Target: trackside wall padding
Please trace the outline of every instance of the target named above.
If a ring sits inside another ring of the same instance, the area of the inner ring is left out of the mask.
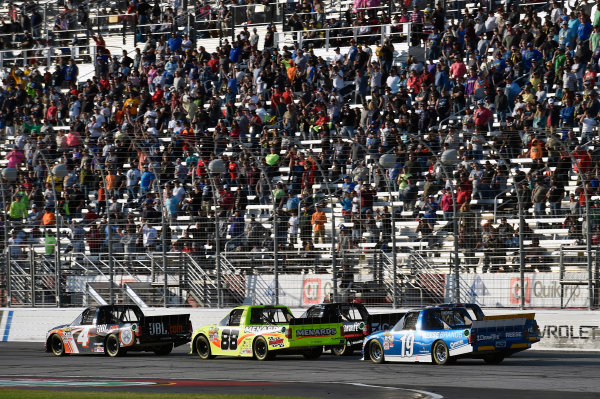
[[[600,313],[592,311],[572,310],[527,310],[534,313],[542,335],[542,341],[534,345],[532,349],[547,350],[583,350],[600,351]],[[83,308],[58,309],[54,308],[0,308],[0,342],[20,341],[25,342],[44,342],[46,332],[56,326],[70,323],[82,312]],[[144,313],[149,315],[189,313],[194,329],[203,325],[217,323],[228,313],[229,309],[168,308],[167,308],[145,308]],[[521,310],[484,309],[485,314],[520,314]],[[403,311],[377,308],[369,310],[373,313],[382,313],[398,311]],[[303,313],[305,309],[292,309],[293,313],[298,316]]]

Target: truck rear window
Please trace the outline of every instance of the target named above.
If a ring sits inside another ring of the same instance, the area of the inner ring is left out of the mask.
[[[285,312],[283,308],[253,308],[251,311],[251,324],[270,324],[287,323],[292,317],[289,313]]]
[[[453,309],[451,310],[430,310],[427,315],[427,319],[424,326],[424,330],[444,330],[460,328],[472,324],[467,312],[463,309]]]

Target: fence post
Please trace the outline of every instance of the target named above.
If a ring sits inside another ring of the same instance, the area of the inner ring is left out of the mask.
[[[278,248],[278,222],[279,224],[277,212],[274,208],[273,218],[274,244],[273,252],[274,260],[274,286],[275,304],[279,306],[279,262],[278,255],[279,257]]]
[[[231,26],[231,37],[232,41],[231,43],[233,46],[233,42],[235,42],[235,25],[236,13],[237,7],[235,6],[232,7]]]
[[[562,245],[560,246],[559,265],[559,281],[562,282],[564,278],[564,249]],[[561,304],[560,308],[563,309],[564,307],[564,285],[560,283],[560,293],[561,299],[560,297]]]
[[[11,266],[10,251],[8,246],[5,247],[6,253],[6,263],[7,261],[6,268],[6,305],[7,307],[11,307],[12,298],[11,281]],[[7,234],[6,230],[5,232],[5,236]]]
[[[281,3],[281,10],[282,28],[282,33],[285,32],[286,28],[286,21],[285,14],[286,8],[286,3]]]
[[[48,33],[47,26],[47,18],[46,20],[47,12],[47,2],[44,6],[43,19],[43,24],[44,36],[48,37],[47,36],[47,31]]]
[[[30,267],[31,287],[30,286],[31,292],[31,296],[32,306],[35,307],[35,282],[34,284],[35,278],[35,268],[34,253],[33,244],[30,244],[28,255]]]
[[[330,47],[330,31],[328,28],[326,31],[326,40],[325,45],[326,51],[329,51]]]

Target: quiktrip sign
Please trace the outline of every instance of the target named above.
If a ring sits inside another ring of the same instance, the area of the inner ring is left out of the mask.
[[[460,276],[461,301],[476,303],[484,307],[521,307],[521,287],[522,281],[519,273],[507,273],[505,274],[464,274]],[[524,302],[526,307],[552,307],[587,308],[589,300],[589,292],[586,285],[561,284],[559,273],[525,273],[523,281],[524,290]],[[445,301],[451,301],[454,290],[455,275],[446,275]],[[586,281],[587,277],[586,273],[565,273],[564,281]]]

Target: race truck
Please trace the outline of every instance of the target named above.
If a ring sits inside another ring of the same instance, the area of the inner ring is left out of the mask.
[[[266,360],[273,359],[276,354],[301,354],[307,359],[316,359],[322,354],[324,346],[338,346],[344,343],[341,320],[335,317],[295,318],[287,306],[254,305],[236,307],[222,320],[218,324],[201,327],[194,331],[190,353],[197,353],[201,359],[210,359],[218,355],[245,357],[254,357],[259,360]]]
[[[368,335],[374,332],[387,330],[394,325],[404,316],[405,312],[396,313],[370,314],[364,305],[359,303],[324,303],[310,306],[301,317],[304,318],[326,318],[331,319],[338,318],[342,321],[343,330],[342,335],[345,341],[343,345],[328,347],[325,348],[338,356],[348,356],[362,347],[363,339]]]
[[[192,330],[189,314],[185,314],[154,316],[145,316],[138,306],[132,305],[106,305],[86,308],[72,323],[59,326],[52,329],[46,334],[45,346],[46,352],[51,352],[58,357],[67,354],[99,353],[114,357],[123,355],[130,351],[151,351],[158,355],[168,355],[174,347],[190,342]]]
[[[441,365],[452,363],[461,358],[480,358],[489,364],[497,364],[513,354],[527,349],[540,340],[540,332],[533,313],[509,315],[484,316],[479,306],[472,304],[447,304],[408,311],[391,330],[374,333],[365,338],[363,346],[363,359],[369,358],[375,363],[382,363],[386,361],[409,362],[431,362]]]

